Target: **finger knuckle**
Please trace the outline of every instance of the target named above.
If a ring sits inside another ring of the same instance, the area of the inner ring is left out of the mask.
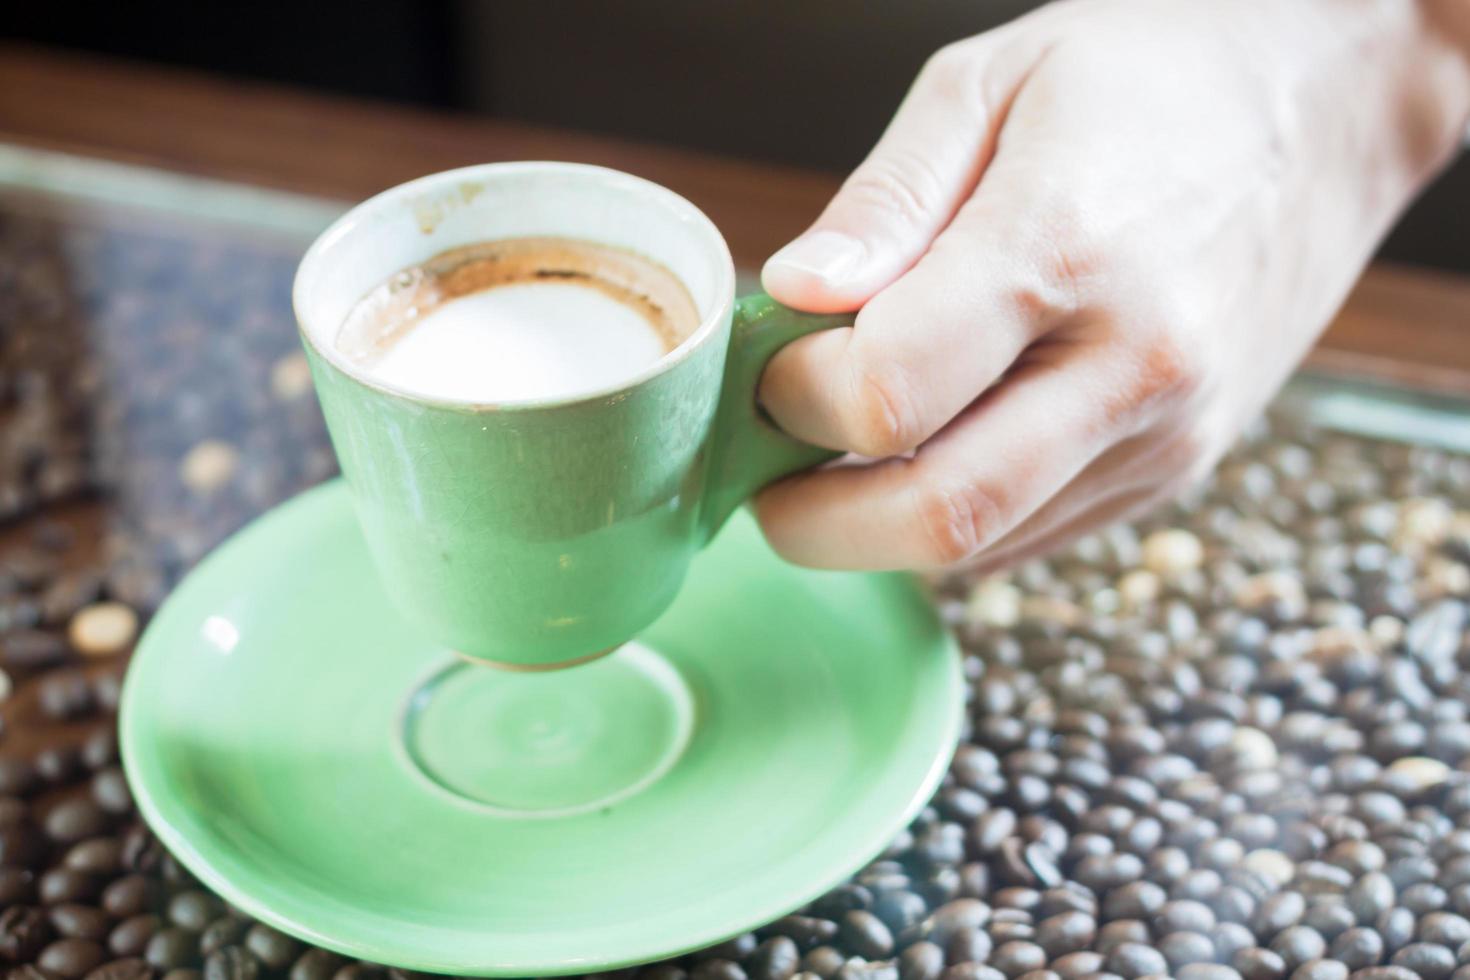
[[[1068,195],[1035,210],[1037,219],[1029,223],[1029,239],[1017,243],[1026,262],[1026,271],[1015,291],[1015,302],[1033,316],[1050,320],[1072,316],[1090,302],[1092,285],[1101,274],[1102,258],[1089,209]]]
[[[950,43],[940,48],[926,61],[919,75],[919,83],[922,89],[939,97],[963,103],[973,100],[983,91],[982,77],[984,63],[974,39]]]
[[[1144,347],[1137,373],[1137,400],[1141,406],[1147,407],[1162,401],[1175,401],[1192,395],[1201,385],[1204,375],[1201,351],[1189,341],[1187,332],[1171,328],[1159,329]]]
[[[1103,418],[1109,432],[1137,433],[1150,430],[1186,404],[1205,382],[1204,354],[1190,343],[1187,334],[1165,325],[1149,328],[1133,323],[1119,323],[1110,328],[1109,335],[1115,335],[1121,348],[1116,362],[1115,383],[1103,397]]]
[[[865,210],[875,212],[888,220],[895,220],[910,226],[926,226],[938,211],[943,194],[941,183],[930,162],[913,152],[894,149],[866,161],[849,178],[844,188],[845,198]]]
[[[916,390],[908,374],[892,361],[857,368],[844,422],[846,440],[850,450],[864,456],[882,458],[905,452],[915,447],[922,437],[920,418],[916,403]]]
[[[945,566],[964,561],[974,556],[994,538],[1001,525],[1001,508],[995,496],[982,486],[972,483],[957,485],[937,482],[918,491],[917,517],[925,547],[925,555],[934,566]]]

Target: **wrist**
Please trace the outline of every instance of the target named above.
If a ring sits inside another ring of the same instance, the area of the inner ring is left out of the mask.
[[[1410,137],[1418,136],[1418,156],[1423,179],[1427,180],[1470,142],[1470,0],[1411,0],[1414,27],[1408,36],[1406,54],[1412,73],[1407,74],[1399,108]]]
[[[1458,63],[1458,88],[1460,92],[1461,110],[1460,143],[1462,147],[1470,147],[1470,0],[1424,0],[1426,32],[1448,51],[1450,59]],[[1445,79],[1446,86],[1454,86],[1454,79]]]
[[[1405,203],[1464,147],[1470,122],[1470,0],[1372,0],[1368,2],[1317,0],[1296,27],[1306,27],[1317,38],[1296,54],[1307,64],[1315,64],[1321,75],[1305,85],[1313,111],[1336,116],[1337,127],[1328,144],[1362,162],[1373,194]]]

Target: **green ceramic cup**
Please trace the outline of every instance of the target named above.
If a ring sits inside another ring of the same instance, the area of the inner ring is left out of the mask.
[[[619,171],[567,163],[527,162],[483,165],[436,174],[393,188],[355,207],[323,234],[306,253],[295,280],[293,302],[327,425],[380,577],[406,617],[431,641],[469,658],[525,668],[560,667],[595,657],[630,640],[671,604],[693,557],[741,502],[773,479],[819,463],[833,454],[781,434],[760,412],[754,393],[766,361],[783,345],[801,335],[851,320],[795,313],[760,294],[736,300],[733,261],[721,234],[699,209],[665,188]],[[420,397],[368,379],[335,350],[334,337],[349,308],[374,286],[407,267],[471,242],[535,235],[577,238],[628,249],[664,264],[686,284],[699,310],[701,325],[678,347],[618,386],[570,398],[481,404]]]

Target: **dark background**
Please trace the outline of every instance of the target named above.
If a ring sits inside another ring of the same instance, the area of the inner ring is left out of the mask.
[[[271,0],[249,4],[157,0],[112,4],[61,3],[10,3],[0,17],[0,36],[352,95],[497,116],[836,171],[851,169],[874,141],[926,56],[939,46],[1009,19],[1035,5],[1027,0],[916,0],[905,4],[830,0],[779,3],[733,0],[560,0],[553,2],[470,0]],[[1382,250],[1385,258],[1470,272],[1470,159],[1463,155],[1405,217]]]

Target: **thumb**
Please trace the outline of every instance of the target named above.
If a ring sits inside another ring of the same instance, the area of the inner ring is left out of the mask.
[[[997,136],[1006,111],[1027,72],[1042,51],[1042,45],[1010,36],[1020,23],[942,48],[928,60],[878,144],[849,178],[810,229],[768,259],[762,274],[764,288],[779,302],[811,312],[844,312],[857,309],[914,264],[969,196],[994,153]]]

